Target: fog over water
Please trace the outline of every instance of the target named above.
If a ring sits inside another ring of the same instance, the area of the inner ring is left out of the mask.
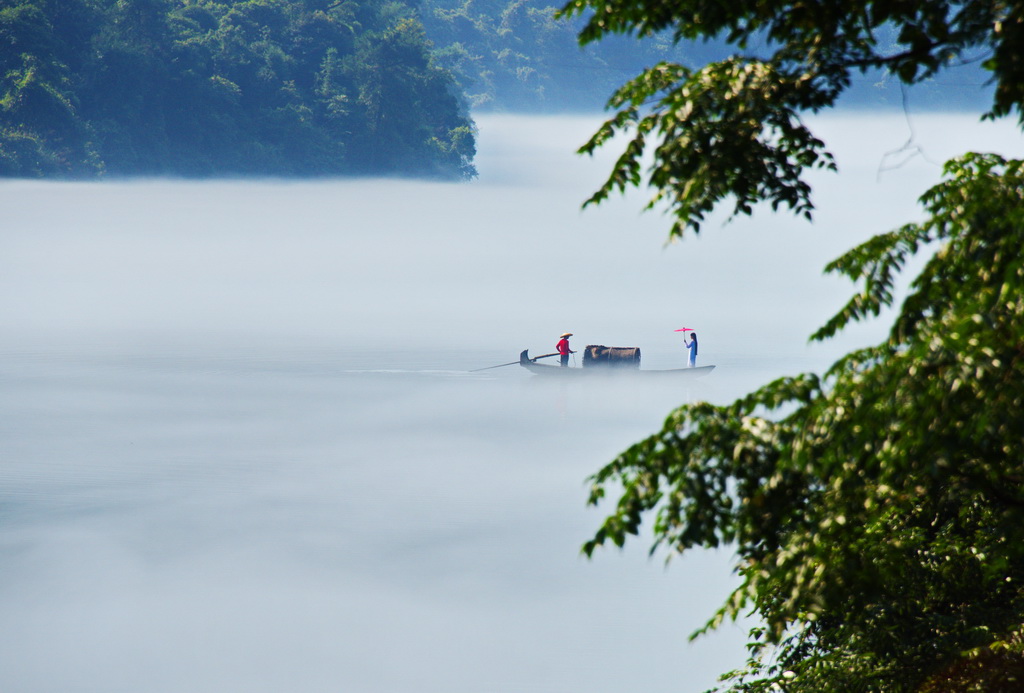
[[[602,516],[585,505],[587,476],[658,425],[672,406],[697,399],[725,402],[781,375],[822,368],[841,352],[883,338],[885,321],[857,328],[832,343],[809,347],[805,338],[844,303],[850,285],[820,272],[826,262],[861,240],[922,216],[915,199],[940,177],[939,162],[968,149],[1023,155],[1022,138],[1011,122],[982,125],[969,116],[903,116],[837,115],[814,122],[836,155],[842,173],[814,175],[818,211],[813,225],[784,214],[708,223],[700,237],[665,246],[668,219],[641,211],[642,193],[579,211],[610,165],[612,152],[595,161],[572,154],[599,122],[584,118],[480,117],[479,179],[466,185],[395,180],[52,183],[29,181],[0,182],[0,652],[0,691],[434,693],[703,690],[744,659],[744,629],[735,626],[690,645],[686,637],[714,612],[733,584],[727,551],[696,554],[669,564],[646,557],[646,538],[587,562],[577,553]],[[681,326],[701,333],[700,363],[719,366],[706,380],[551,383],[514,366],[467,372],[517,359],[520,350],[546,354],[565,330],[578,350],[588,343],[642,347],[645,368],[675,368],[683,364]],[[921,156],[891,155],[913,135]]]

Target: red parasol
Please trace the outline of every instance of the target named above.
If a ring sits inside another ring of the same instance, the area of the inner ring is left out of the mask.
[[[689,331],[693,331],[693,329],[692,328],[688,328],[684,327],[679,329],[673,330],[676,332],[682,332]]]

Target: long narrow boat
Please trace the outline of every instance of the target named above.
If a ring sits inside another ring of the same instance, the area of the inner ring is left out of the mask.
[[[689,377],[694,378],[706,376],[714,369],[714,365],[673,369],[651,370],[603,366],[592,366],[584,368],[572,368],[538,363],[529,357],[528,349],[522,351],[520,357],[520,365],[534,373],[544,375],[551,375],[563,377],[575,377],[601,375],[644,376],[655,375]]]

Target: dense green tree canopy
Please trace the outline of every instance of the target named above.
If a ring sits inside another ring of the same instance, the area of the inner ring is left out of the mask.
[[[436,64],[413,7],[394,0],[8,0],[0,6],[0,152],[0,176],[128,174],[210,175],[215,174],[402,174],[459,177],[473,176],[474,138],[472,124],[461,107],[452,75]]]
[[[912,255],[927,253],[927,264],[913,281],[884,343],[848,354],[824,373],[782,378],[727,406],[693,403],[670,413],[661,431],[632,447],[594,476],[590,502],[614,495],[617,505],[583,550],[589,555],[606,543],[621,545],[649,519],[655,547],[671,552],[724,545],[734,548],[741,585],[705,628],[750,611],[756,616],[747,666],[724,677],[729,690],[811,692],[881,691],[934,693],[1024,690],[1024,252],[1024,162],[971,152],[946,164],[944,180],[920,198],[928,218],[881,235],[848,252],[827,267],[859,283],[858,293],[812,338],[827,339],[853,321],[874,317],[895,302],[897,277]],[[590,152],[621,130],[633,135],[607,184],[592,199],[644,182],[641,157],[647,147],[655,150],[647,181],[676,214],[673,235],[699,230],[706,213],[730,199],[740,214],[762,201],[810,215],[811,191],[801,178],[808,167],[832,167],[832,160],[800,116],[833,105],[855,71],[883,66],[910,83],[960,60],[982,58],[997,84],[990,116],[1022,110],[1021,7],[1005,3],[873,2],[684,2],[667,5],[636,0],[574,2],[565,12],[595,11],[581,37],[587,42],[610,32],[648,33],[669,28],[680,38],[727,35],[738,52],[697,70],[663,63],[625,85],[614,101],[619,111],[583,150]],[[744,52],[757,36],[764,55]]]

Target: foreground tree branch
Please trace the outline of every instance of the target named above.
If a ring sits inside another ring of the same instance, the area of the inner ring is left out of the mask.
[[[955,690],[1001,690],[987,686],[1024,667],[1024,651],[1018,631],[1024,618],[1024,488],[1020,472],[1024,449],[1024,261],[1023,162],[972,154],[947,164],[945,180],[921,197],[930,218],[864,243],[829,265],[863,284],[863,291],[818,334],[819,339],[892,303],[891,284],[905,258],[927,240],[942,244],[911,288],[887,342],[843,357],[821,379],[810,374],[775,382],[730,405],[690,404],[670,413],[661,432],[633,446],[594,476],[590,502],[597,505],[613,489],[622,488],[617,506],[583,550],[589,555],[608,542],[621,546],[651,516],[655,548],[677,551],[728,544],[737,550],[736,571],[744,581],[707,627],[752,608],[766,624],[754,632],[755,658],[735,676],[730,690],[764,690],[767,684],[784,683],[786,691],[917,690],[940,681],[948,669],[973,686]],[[966,651],[994,664],[992,668],[958,664]]]
[[[647,0],[573,0],[561,10],[562,17],[586,16],[579,40],[585,44],[615,33],[645,36],[668,30],[678,40],[723,39],[736,50],[730,57],[695,70],[672,64],[657,65],[637,76],[613,95],[607,106],[617,112],[579,152],[592,154],[617,134],[630,139],[607,181],[585,204],[595,204],[628,187],[650,187],[655,191],[650,206],[666,202],[675,219],[670,237],[698,231],[711,210],[730,203],[732,215],[747,215],[762,201],[810,219],[814,208],[805,176],[807,169],[836,169],[832,157],[804,123],[801,117],[833,106],[857,73],[881,68],[908,86],[930,78],[943,70],[987,53],[983,66],[991,72],[996,88],[989,118],[1021,111],[1024,85],[1024,5],[996,0],[949,3],[932,0],[912,3],[884,0],[802,2],[750,0],[728,3],[710,0],[657,3]],[[645,173],[643,161],[648,153],[654,157]]]
[[[740,586],[695,636],[749,611],[757,616],[746,666],[722,677],[729,691],[957,693],[1021,690],[1024,680],[1024,285],[1024,163],[991,154],[967,154],[946,164],[944,180],[920,198],[928,219],[875,237],[834,261],[826,268],[858,282],[857,294],[812,337],[823,340],[894,305],[894,283],[910,258],[923,251],[932,253],[899,309],[886,342],[845,355],[825,373],[778,379],[730,405],[691,404],[671,412],[660,432],[632,446],[593,476],[589,501],[596,506],[611,496],[616,503],[583,550],[589,557],[606,544],[622,545],[649,523],[655,551],[676,552],[726,545],[735,551]],[[627,142],[607,181],[585,204],[594,204],[631,187],[649,186],[654,192],[649,206],[667,204],[674,217],[671,237],[699,231],[709,213],[726,203],[735,214],[750,214],[760,202],[811,217],[811,190],[803,178],[808,169],[836,167],[801,117],[834,105],[855,72],[882,66],[907,85],[921,80],[984,51],[997,88],[988,118],[1021,111],[1024,87],[1024,5],[990,0],[959,3],[880,1],[826,2],[579,0],[563,8],[563,15],[587,15],[581,43],[613,33],[673,32],[677,39],[724,38],[738,49],[732,56],[698,69],[663,62],[621,86],[608,104],[615,112],[580,151],[589,154],[621,135]],[[747,50],[758,39],[763,56]]]

